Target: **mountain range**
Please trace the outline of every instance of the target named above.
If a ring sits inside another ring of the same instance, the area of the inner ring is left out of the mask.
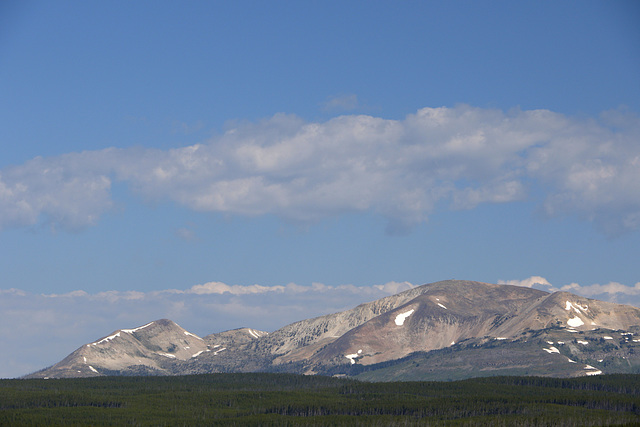
[[[413,380],[447,380],[496,375],[531,375],[569,377],[640,371],[640,308],[591,299],[564,292],[551,293],[531,288],[455,280],[449,280],[424,285],[341,312],[296,322],[270,333],[248,327],[199,337],[167,319],[156,320],[131,329],[121,329],[84,345],[56,364],[27,376],[33,378],[88,377],[106,375],[177,375],[222,372],[285,372],[356,377],[372,381]]]

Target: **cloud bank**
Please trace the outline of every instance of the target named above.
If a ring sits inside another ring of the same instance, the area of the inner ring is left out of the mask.
[[[574,215],[593,222],[610,236],[640,228],[640,116],[622,111],[605,112],[598,118],[571,117],[545,110],[505,112],[462,105],[452,108],[424,108],[399,121],[364,115],[345,115],[323,122],[307,122],[293,115],[280,114],[256,123],[244,123],[205,143],[167,150],[135,148],[113,148],[40,158],[0,170],[0,228],[32,226],[41,223],[72,230],[95,225],[102,214],[114,207],[110,186],[120,181],[145,200],[175,202],[191,210],[251,216],[274,214],[288,221],[308,223],[347,213],[373,212],[387,218],[392,229],[406,229],[423,222],[437,209],[471,209],[480,204],[534,200],[548,216]]]
[[[505,284],[510,285],[536,288],[551,292],[563,291],[572,293],[595,299],[634,305],[640,307],[640,282],[630,286],[613,281],[603,285],[599,284],[593,284],[584,286],[574,282],[569,284],[559,286],[555,286],[542,276],[533,276],[526,279],[520,280],[499,280],[497,284]]]

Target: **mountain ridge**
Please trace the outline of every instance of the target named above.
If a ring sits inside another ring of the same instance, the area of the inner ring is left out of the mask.
[[[53,366],[29,375],[33,378],[76,377],[107,375],[174,375],[215,372],[288,372],[336,375],[360,375],[365,369],[370,380],[378,368],[380,376],[406,378],[389,370],[406,371],[408,365],[397,362],[413,355],[434,359],[444,348],[456,352],[461,364],[459,370],[472,376],[492,372],[492,366],[504,366],[498,372],[529,370],[537,375],[570,376],[588,375],[592,372],[635,371],[640,365],[640,339],[634,339],[635,327],[640,328],[640,308],[590,299],[565,292],[551,293],[531,288],[458,280],[447,280],[423,285],[340,312],[294,322],[271,333],[249,328],[241,328],[200,337],[189,332],[168,319],[157,320],[133,329],[121,329],[81,347]],[[605,359],[591,359],[583,344],[576,341],[588,342],[590,353],[609,349],[617,363],[609,363],[606,369],[578,369],[578,361],[570,359],[575,354],[592,363],[603,365]],[[562,351],[543,348],[546,342],[538,336],[563,335],[557,342],[567,343],[564,359],[551,360],[547,355],[557,356]],[[626,339],[617,341],[615,352],[611,349],[612,339],[596,339],[607,331],[624,331]],[[495,350],[497,341],[512,353],[507,362],[501,361]],[[473,367],[474,359],[469,355],[478,353],[474,360],[485,360],[486,370],[481,372]],[[448,360],[436,362],[448,366]],[[428,377],[427,371],[415,369]]]

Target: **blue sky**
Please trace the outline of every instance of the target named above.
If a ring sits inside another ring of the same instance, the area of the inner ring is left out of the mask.
[[[204,334],[244,326],[270,331],[295,320],[340,310],[420,284],[451,278],[569,290],[585,296],[640,305],[640,233],[640,6],[635,1],[499,2],[203,2],[24,2],[9,0],[0,5],[0,338],[17,352],[0,357],[0,377],[20,375],[49,365],[98,335],[168,316],[196,334]]]

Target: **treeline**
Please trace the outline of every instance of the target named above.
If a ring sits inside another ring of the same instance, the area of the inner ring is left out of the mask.
[[[81,379],[30,380],[0,380],[0,425],[275,425],[552,425],[557,426],[618,425],[640,425],[640,375],[616,375],[567,379],[528,377],[500,377],[475,379],[453,382],[416,382],[370,383],[332,377],[256,373],[252,374],[214,374],[177,377],[104,377]]]

